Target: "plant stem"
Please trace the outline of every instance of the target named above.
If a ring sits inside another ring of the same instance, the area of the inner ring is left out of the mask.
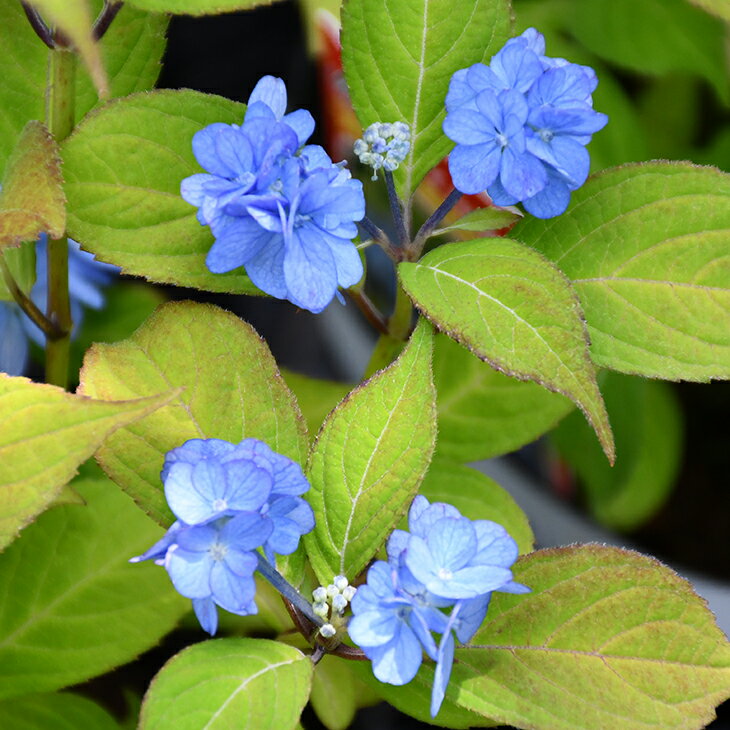
[[[318,616],[314,613],[311,605],[260,553],[258,556],[258,570],[262,575],[280,594],[313,623],[317,626],[321,626],[325,623],[322,618]]]
[[[103,37],[116,16],[123,6],[123,2],[112,2],[105,0],[104,5],[94,24],[92,31],[94,39],[98,41]]]
[[[406,247],[409,243],[409,238],[408,231],[405,224],[401,203],[396,191],[392,172],[384,170],[384,174],[390,207],[399,242],[402,247]]]
[[[412,245],[418,257],[427,239],[461,198],[463,194],[455,188],[454,188],[446,198],[430,217],[426,220],[417,233]]]
[[[21,2],[22,7],[29,22],[36,34],[48,48],[53,49],[55,48],[55,44],[51,32],[36,10],[25,2]]]
[[[30,298],[22,291],[13,277],[11,272],[3,255],[0,253],[0,269],[7,287],[16,302],[27,316],[41,329],[48,338],[57,338],[63,334],[56,325],[46,317]]]
[[[46,342],[46,382],[66,388],[68,384],[68,374],[70,335],[72,328],[70,305],[68,273],[68,239],[64,236],[57,240],[49,239],[47,248],[48,264],[48,289],[47,316],[63,334],[55,339],[48,338]],[[64,49],[50,51],[47,87],[47,101],[46,116],[48,129],[59,144],[72,132],[75,119],[75,80],[76,58],[72,52]]]
[[[380,246],[393,261],[398,262],[404,259],[402,250],[394,245],[386,233],[366,216],[362,220],[358,222],[359,227],[364,231],[367,236]]]
[[[380,333],[384,334],[388,332],[387,323],[386,319],[362,289],[350,288],[346,292],[355,302],[360,310],[371,325]]]

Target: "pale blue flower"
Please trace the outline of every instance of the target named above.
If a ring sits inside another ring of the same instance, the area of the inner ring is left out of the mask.
[[[323,310],[335,296],[338,286],[346,288],[358,282],[363,272],[359,255],[352,241],[357,234],[356,222],[364,217],[364,201],[361,182],[352,180],[348,171],[333,162],[319,146],[302,146],[315,127],[311,115],[303,109],[284,115],[287,101],[284,82],[268,75],[260,80],[249,98],[249,105],[242,125],[212,124],[196,134],[193,143],[196,159],[210,174],[193,175],[182,182],[181,193],[185,200],[198,207],[198,221],[211,227],[215,241],[206,258],[206,266],[214,273],[224,273],[242,267],[258,288],[274,297],[288,300],[315,313]]]
[[[491,60],[489,65],[479,64],[457,71],[452,77],[446,100],[447,115],[443,125],[444,132],[457,144],[449,158],[449,167],[456,189],[471,195],[486,190],[496,205],[511,205],[521,201],[530,213],[544,219],[563,213],[569,203],[571,191],[581,186],[587,178],[590,162],[586,146],[594,133],[607,124],[607,116],[592,109],[592,93],[598,84],[595,72],[588,67],[544,55],[544,38],[532,27],[518,37],[510,40]]]

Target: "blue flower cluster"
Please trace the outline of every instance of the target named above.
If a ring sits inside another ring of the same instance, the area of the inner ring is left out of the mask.
[[[105,302],[103,288],[111,283],[120,271],[118,267],[96,260],[92,254],[81,250],[77,242],[69,239],[69,290],[71,313],[74,326],[72,337],[76,334],[82,321],[85,308],[102,309]],[[13,375],[21,375],[26,369],[30,338],[43,348],[46,336],[22,311],[15,302],[0,302],[0,371]],[[47,300],[47,236],[43,233],[36,244],[36,281],[30,292],[30,298],[41,311],[45,311]]]
[[[487,520],[472,521],[462,516],[456,508],[444,503],[429,503],[425,497],[417,496],[409,511],[409,532],[395,530],[387,544],[388,562],[378,561],[369,570],[366,585],[360,587],[352,600],[353,617],[348,626],[349,635],[372,661],[374,674],[380,681],[396,685],[406,684],[414,678],[422,662],[423,650],[436,664],[431,703],[431,714],[434,718],[440,708],[451,673],[456,639],[462,643],[469,641],[484,620],[492,592],[496,590],[513,593],[527,593],[530,589],[514,581],[510,567],[519,555],[517,545],[501,525]],[[437,645],[433,633],[442,635]]]
[[[444,133],[457,144],[449,156],[449,167],[455,187],[463,193],[474,194],[486,190],[496,205],[507,205],[522,202],[527,211],[540,218],[549,218],[561,214],[567,208],[571,193],[586,181],[590,163],[586,146],[593,135],[608,122],[607,116],[593,110],[591,95],[597,85],[596,73],[590,68],[545,56],[545,38],[531,27],[519,37],[511,39],[491,60],[488,66],[479,63],[453,74],[446,100],[447,115],[443,125]]]
[[[309,484],[297,463],[273,451],[262,441],[250,437],[237,445],[218,439],[193,439],[167,453],[161,475],[167,501],[177,519],[160,541],[130,562],[152,559],[166,568],[177,591],[192,600],[193,608],[203,628],[212,635],[217,629],[217,605],[231,613],[245,615],[256,614],[254,573],[260,560],[255,551],[262,546],[269,563],[274,564],[274,553],[290,554],[296,550],[301,536],[314,528],[314,515],[308,503],[300,496],[309,489]]]
[[[195,134],[192,147],[197,160],[209,174],[196,174],[182,181],[181,194],[186,201],[199,208],[197,216],[200,224],[210,226],[215,241],[206,258],[207,268],[214,273],[224,273],[243,266],[254,285],[274,297],[289,300],[298,306],[316,313],[321,311],[331,302],[339,286],[346,288],[358,282],[364,273],[361,260],[353,241],[357,234],[356,222],[364,217],[365,205],[361,182],[352,179],[344,164],[335,164],[320,146],[304,144],[314,130],[314,122],[309,112],[301,109],[286,115],[287,93],[282,79],[264,76],[250,95],[243,125],[212,124]]]

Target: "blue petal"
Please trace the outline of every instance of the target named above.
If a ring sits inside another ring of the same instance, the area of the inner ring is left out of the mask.
[[[189,525],[201,523],[211,518],[216,513],[212,510],[210,500],[196,489],[193,482],[193,474],[194,466],[184,462],[177,462],[172,464],[168,472],[164,486],[165,495],[169,506],[178,519]]]
[[[300,465],[292,460],[274,451],[264,442],[254,438],[247,438],[235,447],[235,451],[230,458],[248,458],[254,460],[260,467],[267,467],[271,470],[274,481],[270,497],[285,495],[297,496],[306,492],[310,487],[309,483],[304,475]]]
[[[279,240],[283,243],[282,235],[264,230],[253,218],[240,218],[226,227],[224,231],[217,237],[206,258],[206,266],[213,273],[224,273],[235,269],[244,265],[252,279],[248,266],[265,251],[276,245]],[[264,287],[257,285],[265,291]]]
[[[497,104],[496,99],[490,91],[480,93],[480,98],[484,97],[483,102],[484,111],[480,110],[459,109],[447,115],[443,123],[443,131],[450,139],[458,144],[470,146],[493,143],[495,135],[495,128],[502,125],[501,109]],[[490,118],[487,113],[494,115],[494,119]]]
[[[500,175],[500,180],[507,193],[514,196],[519,200],[523,200],[536,194],[547,185],[547,174],[541,161],[529,153],[517,154],[508,147],[503,151]]]
[[[524,201],[523,204],[526,210],[533,215],[539,218],[546,219],[562,214],[567,208],[570,200],[570,189],[566,182],[561,178],[557,172],[552,172],[549,168],[548,173],[548,183],[544,189],[535,196]]]
[[[410,509],[408,518],[409,528],[413,534],[425,539],[436,522],[444,517],[461,518],[462,516],[458,509],[452,505],[440,502],[436,502],[429,504],[427,499],[419,494],[414,500]]]
[[[257,102],[261,102],[270,108],[277,119],[281,119],[285,113],[287,102],[287,95],[285,83],[282,79],[270,75],[266,75],[259,80],[250,95],[248,101],[249,106]]]
[[[246,264],[246,271],[255,286],[271,296],[281,299],[286,298],[288,291],[284,275],[284,261],[285,253],[284,238],[282,234],[268,234],[270,237],[254,256]]]
[[[415,676],[422,662],[422,647],[416,636],[411,629],[401,623],[397,634],[391,642],[386,645],[372,648],[366,653],[371,658],[374,674],[379,681],[395,685],[402,685],[411,681]]]
[[[252,577],[258,565],[258,559],[254,552],[243,550],[235,546],[228,546],[224,560],[226,567],[234,574],[241,577]]]
[[[134,557],[129,560],[130,564],[152,559],[157,560],[164,558],[168,549],[175,541],[177,532],[182,528],[181,522],[177,521],[172,524],[163,537],[144,553],[139,556]]]
[[[450,677],[453,663],[455,645],[452,633],[449,629],[442,637],[438,650],[437,663],[435,671],[431,698],[430,713],[432,717],[436,716],[442,704]]]
[[[203,173],[199,173],[188,177],[182,180],[180,191],[181,195],[184,200],[192,205],[199,207],[202,205],[205,194],[203,185],[211,180],[217,180],[222,179],[211,175]]]
[[[245,610],[254,598],[256,589],[253,575],[245,576],[239,576],[230,571],[223,562],[215,561],[212,566],[210,574],[210,584],[212,597],[218,605],[227,610],[237,612]]]
[[[161,473],[161,480],[165,483],[171,465],[176,462],[185,462],[193,465],[203,459],[220,457],[231,451],[235,448],[233,444],[219,439],[190,439],[181,446],[172,449],[166,453],[162,472]]]
[[[397,529],[391,533],[387,543],[387,548],[388,562],[393,566],[398,567],[400,557],[407,547],[410,537],[409,532]]]
[[[236,172],[224,162],[219,157],[216,145],[218,136],[222,131],[231,130],[231,126],[223,123],[214,123],[197,132],[193,137],[192,146],[194,154],[199,164],[210,173],[216,175],[227,178],[231,178],[235,177]]]
[[[462,601],[460,610],[458,614],[458,619],[454,624],[455,632],[457,637],[461,643],[466,643],[471,639],[482,624],[486,615],[489,605],[491,597],[491,592],[484,595]]]
[[[337,273],[335,261],[330,249],[318,234],[318,229],[309,223],[305,223],[293,231],[292,239],[288,241],[283,268],[288,293],[287,298],[295,304],[314,313],[319,313],[332,301],[337,285]]]
[[[15,376],[22,375],[26,368],[28,353],[28,346],[27,337],[22,324],[20,310],[14,303],[0,302],[0,371]]]
[[[470,146],[457,145],[449,156],[448,164],[454,186],[460,191],[467,194],[475,194],[484,191],[496,178],[500,168],[501,158],[499,149],[494,144]]]
[[[254,167],[254,154],[250,143],[245,133],[239,128],[228,127],[220,130],[216,136],[215,144],[218,160],[235,173],[226,177],[239,177],[244,173],[252,171]]]
[[[375,647],[382,646],[392,641],[397,633],[400,620],[394,610],[384,610],[379,607],[378,609],[359,612],[350,619],[348,626],[348,633],[353,642],[362,647]]]
[[[429,550],[436,562],[431,566],[433,570],[444,569],[450,571],[458,570],[468,563],[475,553],[477,548],[477,540],[475,531],[471,522],[467,519],[444,518],[434,524],[426,539]],[[414,537],[412,542],[421,541],[422,538]],[[407,557],[407,561],[412,571],[411,562]]]
[[[309,111],[303,109],[299,109],[286,115],[283,119],[284,123],[292,129],[297,136],[298,143],[301,147],[314,132],[315,123],[313,118]]]
[[[181,528],[172,539],[184,550],[188,552],[204,552],[209,550],[213,544],[217,543],[219,536],[219,530],[214,526],[207,524]]]
[[[477,550],[470,564],[477,564],[492,565],[504,567],[510,567],[518,557],[519,552],[517,544],[508,533],[503,526],[491,521],[483,520],[473,522],[477,538]]]
[[[243,512],[234,517],[222,527],[220,542],[243,551],[254,550],[263,545],[270,536],[273,530],[273,525],[271,521],[262,516],[257,512]]]
[[[210,580],[210,574],[213,562],[210,557],[208,552],[195,552],[187,551],[174,545],[168,550],[165,560],[165,566],[176,589],[180,594],[188,598],[205,598],[211,595]]]
[[[203,598],[199,599],[192,599],[192,603],[195,614],[202,628],[212,636],[216,633],[218,622],[218,618],[216,606],[214,602],[211,598]]]
[[[225,497],[230,509],[248,511],[258,510],[266,501],[271,491],[273,482],[271,471],[259,467],[251,460],[236,460],[234,461],[227,461],[220,467],[226,486]]]

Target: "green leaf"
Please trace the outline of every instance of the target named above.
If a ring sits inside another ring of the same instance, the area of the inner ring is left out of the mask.
[[[475,231],[479,232],[497,230],[509,227],[522,217],[521,212],[515,208],[502,208],[490,206],[485,208],[478,208],[471,211],[449,225],[434,232],[435,235],[458,230]]]
[[[66,215],[59,153],[57,145],[43,124],[36,121],[30,121],[25,127],[15,149],[11,155],[3,177],[0,195],[0,253],[5,248],[18,246],[25,241],[34,241],[43,232],[47,232],[54,238],[62,237],[65,229]]]
[[[305,536],[305,545],[314,570],[321,583],[328,584],[337,573],[354,580],[377,551],[407,509],[429,465],[436,435],[435,394],[431,374],[432,336],[430,326],[423,320],[413,334],[407,347],[395,362],[356,388],[327,418],[318,435],[309,458],[308,473],[312,487],[307,495],[316,517],[315,529]]]
[[[593,52],[613,63],[641,74],[662,74],[673,71],[698,73],[711,82],[726,103],[730,100],[724,45],[725,28],[723,23],[691,5],[685,0],[591,0],[591,2],[575,2],[569,20],[569,29],[576,38]]]
[[[345,730],[350,727],[358,708],[378,703],[381,698],[376,694],[351,671],[351,663],[327,653],[315,666],[313,677],[310,701],[321,723],[329,730]]]
[[[508,239],[492,238],[447,244],[432,251],[416,263],[401,263],[398,268],[402,283],[418,308],[441,329],[496,369],[520,379],[538,382],[550,390],[566,395],[582,409],[594,429],[609,460],[613,461],[613,441],[603,402],[596,383],[594,369],[587,352],[587,338],[580,307],[570,284],[559,270],[534,250]]]
[[[139,730],[199,730],[204,727],[214,730],[225,728],[255,728],[259,730],[288,730],[295,727],[309,695],[313,666],[309,658],[294,648],[271,640],[231,638],[204,642],[188,647],[167,662],[152,682],[143,702]]]
[[[501,524],[510,534],[517,543],[521,553],[532,551],[534,544],[534,536],[526,516],[508,492],[488,476],[474,469],[442,459],[434,458],[418,492],[432,501],[446,502],[454,505],[465,516],[473,520],[489,520]]]
[[[437,454],[461,462],[476,461],[511,452],[536,439],[554,427],[560,419],[573,409],[571,401],[532,382],[523,382],[500,373],[445,335],[436,335],[434,351],[434,379],[438,396],[438,430]]]
[[[85,352],[96,342],[115,342],[131,337],[136,329],[165,301],[164,295],[156,288],[138,281],[121,281],[106,289],[104,293],[104,305],[101,310],[87,309],[77,335],[71,344],[71,372],[80,372]]]
[[[45,512],[0,557],[0,583],[4,587],[0,599],[0,696],[7,697],[34,692],[50,691],[84,681],[127,662],[157,643],[189,608],[189,602],[175,592],[164,570],[152,563],[130,565],[128,559],[143,552],[163,536],[161,530],[107,479],[77,480],[74,484],[88,506],[66,505]]]
[[[684,163],[653,162],[610,169],[596,176],[573,195],[573,203],[565,214],[549,221],[526,220],[513,229],[514,235],[542,252],[569,276],[584,309],[591,344],[590,355],[597,365],[622,372],[672,380],[706,381],[712,378],[730,378],[730,328],[726,327],[730,306],[730,176],[715,169]]]
[[[29,4],[35,7],[42,15],[48,27],[57,27],[67,37],[84,62],[101,98],[107,98],[109,94],[108,80],[102,59],[99,46],[94,37],[92,30],[93,22],[89,0],[28,0]]]
[[[601,386],[616,438],[617,461],[613,469],[607,465],[585,424],[573,414],[569,415],[550,436],[561,455],[575,470],[585,489],[591,511],[601,523],[622,530],[631,530],[640,526],[662,506],[674,484],[682,454],[682,419],[679,404],[670,387],[664,383],[607,372]]]
[[[730,646],[705,603],[682,578],[653,559],[631,551],[596,545],[589,545],[538,551],[520,559],[515,567],[515,579],[531,587],[532,594],[522,596],[494,593],[487,620],[467,648],[457,650],[448,696],[473,711],[520,728],[573,729],[577,727],[634,729],[656,727],[668,730],[704,727],[714,716],[713,707],[730,694]]]
[[[424,175],[448,153],[453,144],[443,133],[441,127],[445,114],[445,99],[451,77],[457,70],[488,60],[508,39],[511,24],[509,0],[463,0],[453,3],[430,0],[345,0],[342,11],[342,53],[344,72],[353,105],[363,128],[375,122],[405,121],[411,128],[411,148],[397,175],[401,196],[408,200]]]
[[[159,523],[167,527],[174,520],[165,500],[160,474],[166,452],[192,438],[218,438],[237,443],[248,437],[260,438],[276,451],[303,464],[307,443],[304,424],[293,396],[281,378],[267,346],[250,326],[228,312],[211,305],[188,302],[174,302],[163,305],[130,339],[116,344],[95,344],[87,354],[81,374],[80,392],[103,400],[145,396],[162,388],[184,388],[171,404],[129,428],[122,429],[107,439],[96,455],[107,474]]]
[[[217,96],[186,90],[168,91],[138,94],[111,102],[86,119],[64,143],[62,151],[69,209],[68,234],[104,260],[122,267],[125,273],[140,275],[152,281],[233,293],[260,293],[244,273],[212,274],[205,265],[205,256],[214,241],[209,228],[200,225],[196,217],[197,209],[180,197],[180,182],[187,177],[202,171],[192,153],[192,137],[197,131],[214,122],[240,123],[243,115],[242,105]]]
[[[409,715],[422,722],[432,724],[437,721],[439,727],[461,729],[480,727],[492,727],[498,724],[490,721],[476,713],[469,711],[455,703],[450,692],[446,696],[436,719],[432,718],[429,711],[432,690],[433,672],[423,668],[410,683],[400,686],[396,686],[379,682],[373,675],[371,662],[358,662],[350,663],[353,673],[390,704],[400,711]]]
[[[125,402],[100,402],[67,393],[54,386],[34,383],[23,377],[12,377],[0,373],[0,493],[0,550],[12,541],[21,529],[52,502],[74,475],[78,466],[92,455],[110,433],[150,413],[169,401],[172,396],[170,386],[164,386],[147,398]]]
[[[283,369],[281,373],[288,386],[294,393],[306,421],[310,434],[316,434],[326,417],[335,407],[350,391],[353,386],[338,382],[314,378],[291,371]]]
[[[4,168],[7,158],[14,146],[21,131],[29,119],[45,119],[45,90],[49,50],[35,34],[26,18],[21,5],[17,0],[0,0],[0,46],[3,50],[0,66],[3,82],[0,88],[0,106],[3,110],[0,120],[0,172]],[[116,97],[151,88],[156,80],[165,43],[164,33],[169,19],[163,15],[151,15],[129,7],[125,4],[100,43],[103,61],[109,75],[111,95]],[[80,72],[76,79],[76,121],[80,120],[99,100],[89,76]],[[95,0],[93,7],[96,12],[102,8],[102,0]]]
[[[90,730],[119,730],[119,725],[109,714],[98,705],[85,697],[69,693],[50,693],[13,698],[8,701],[0,702],[0,727],[15,730]]]
[[[13,278],[23,292],[27,294],[35,283],[36,271],[35,242],[29,242],[16,248],[5,249],[2,254]],[[14,301],[14,297],[7,287],[4,277],[0,276],[0,301]]]
[[[712,14],[727,21],[730,21],[730,5],[724,0],[689,0],[694,4],[702,8]]]
[[[258,6],[271,4],[275,0],[126,0],[131,5],[144,10],[159,13],[182,14],[197,16],[219,14],[240,10],[246,10]]]

